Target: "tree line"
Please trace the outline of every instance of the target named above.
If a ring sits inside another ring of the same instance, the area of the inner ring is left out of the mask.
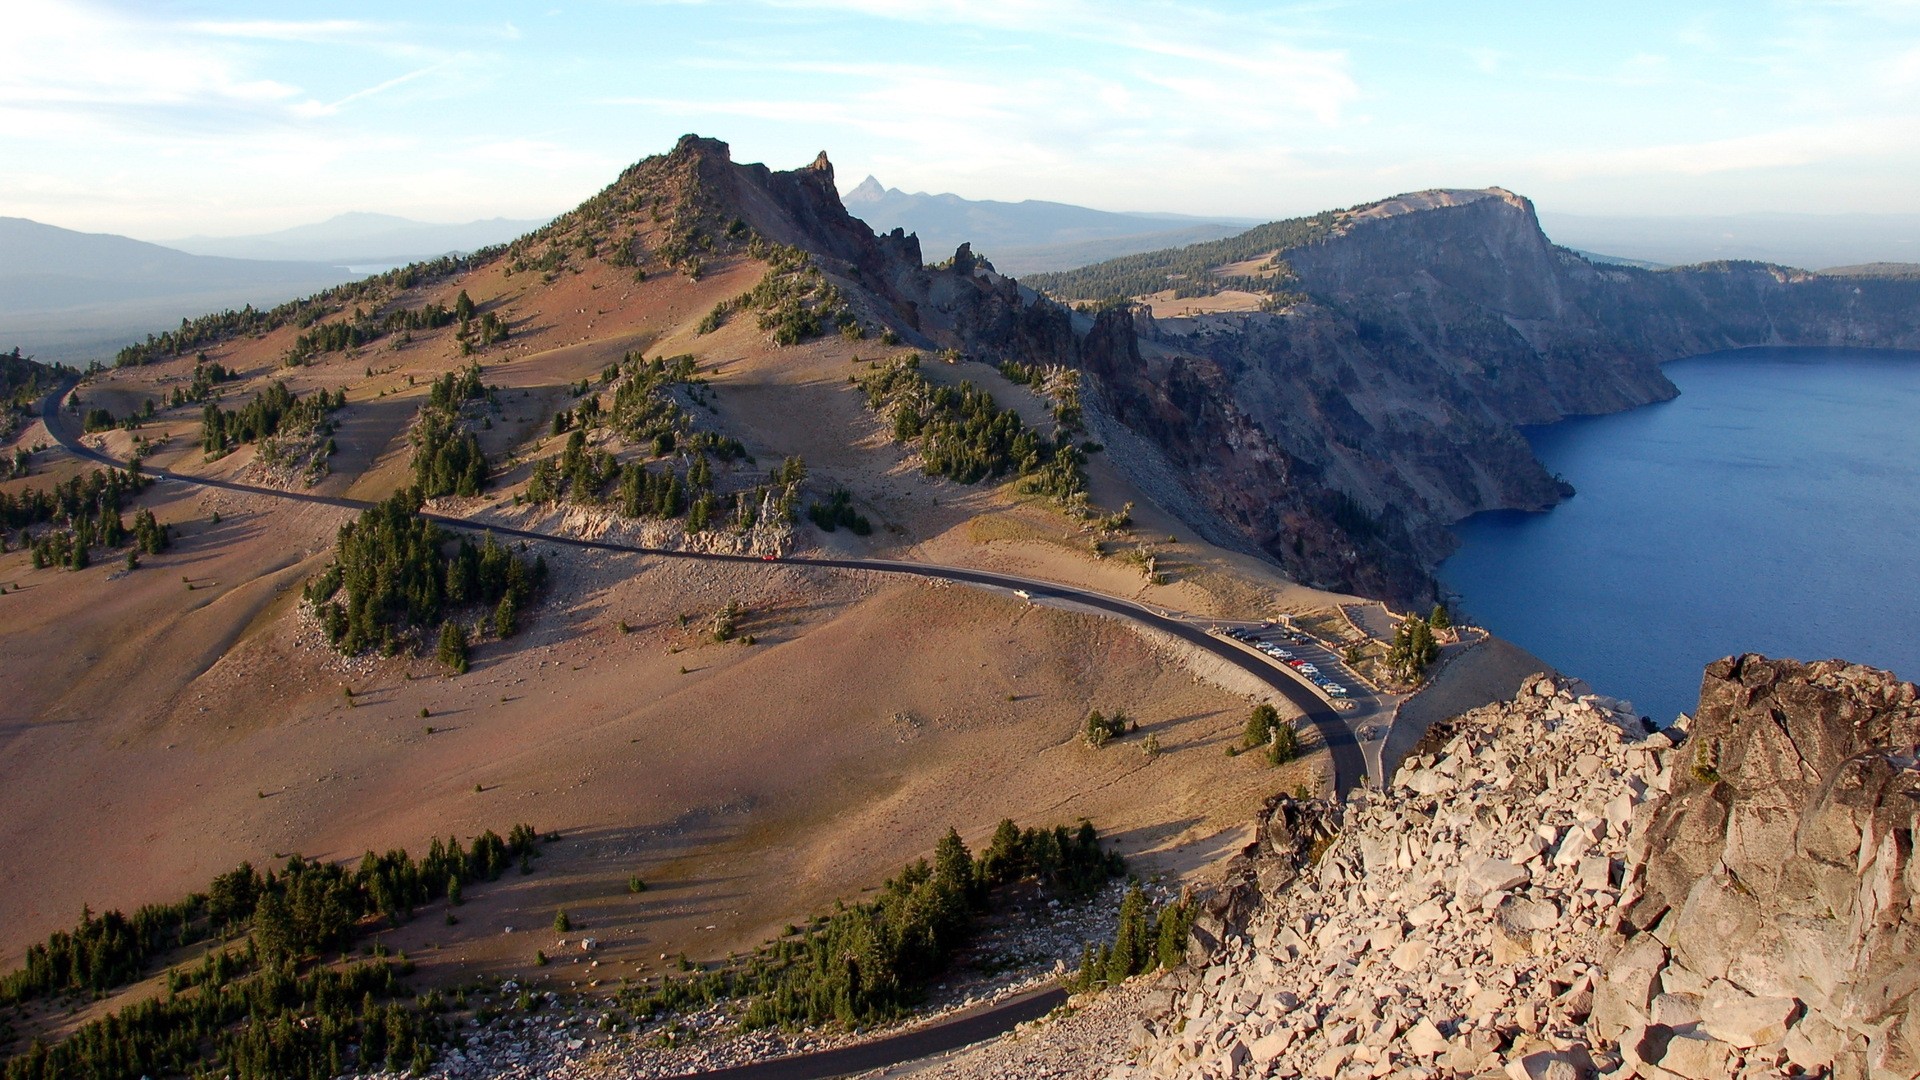
[[[200,350],[238,337],[257,337],[291,324],[305,330],[349,304],[378,301],[418,285],[431,283],[491,262],[504,249],[497,247],[482,249],[465,256],[447,256],[402,267],[358,281],[342,284],[305,298],[289,301],[262,312],[251,305],[183,320],[178,328],[155,334],[119,350],[115,358],[115,367],[139,366]]]
[[[867,372],[855,379],[869,407],[889,421],[894,439],[920,451],[924,472],[969,484],[1013,474],[1024,479],[1023,488],[1072,509],[1084,509],[1086,495],[1085,456],[1063,429],[1054,439],[1028,428],[1013,410],[999,408],[990,394],[968,382],[935,386],[920,371],[918,353],[870,366]]]
[[[349,318],[336,322],[322,322],[297,337],[283,358],[288,365],[300,365],[320,354],[358,348],[397,332],[410,335],[412,331],[437,329],[459,323],[455,339],[461,343],[463,355],[472,353],[476,340],[482,348],[508,336],[508,326],[496,312],[481,313],[477,328],[473,323],[478,308],[463,288],[451,308],[437,301],[429,302],[418,308],[398,307],[379,317],[357,306]]]
[[[1092,824],[1023,829],[1003,819],[985,850],[975,857],[952,829],[937,845],[932,860],[918,859],[884,884],[875,898],[837,908],[730,966],[649,989],[625,991],[621,1000],[638,1015],[725,998],[749,998],[739,1026],[744,1030],[838,1024],[851,1027],[898,1017],[923,996],[927,987],[943,976],[1004,887],[1026,881],[1051,896],[1083,900],[1125,869],[1122,857],[1102,846]]]
[[[327,956],[345,951],[382,922],[398,926],[420,904],[457,897],[463,885],[494,879],[515,863],[528,873],[539,850],[536,832],[522,823],[503,838],[489,830],[464,849],[455,839],[435,840],[426,858],[416,860],[401,850],[366,854],[355,869],[292,856],[281,870],[260,873],[247,863],[215,879],[208,890],[172,904],[143,907],[132,917],[83,911],[81,923],[30,948],[24,966],[0,978],[0,1006],[11,1008],[58,996],[96,996],[144,977],[156,961],[180,948],[215,940],[198,966],[170,970],[164,996],[144,1000],[81,1026],[51,1045],[39,1040],[4,1065],[4,1080],[161,1075],[223,1076],[243,1080],[296,1077],[317,1080],[384,1068],[422,1072],[431,1065],[443,1032],[428,1002],[406,1004],[409,963],[386,961],[328,966]],[[233,935],[246,935],[238,950],[228,948]]]
[[[1077,269],[1028,275],[1022,283],[1059,298],[1095,301],[1139,296],[1174,287],[1177,295],[1192,296],[1209,295],[1225,287],[1256,292],[1274,292],[1294,280],[1283,262],[1276,262],[1270,275],[1221,277],[1212,272],[1214,268],[1309,244],[1329,237],[1341,212],[1327,211],[1310,216],[1268,223],[1227,238],[1169,249],[1124,256]]]

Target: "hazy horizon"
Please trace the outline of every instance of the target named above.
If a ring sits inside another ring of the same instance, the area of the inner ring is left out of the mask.
[[[151,239],[265,233],[362,210],[437,222],[544,217],[578,204],[630,164],[693,130],[730,141],[738,159],[790,169],[826,148],[848,186],[870,173],[905,191],[952,192],[970,199],[1049,200],[1101,209],[1274,219],[1430,187],[1505,186],[1570,215],[1919,212],[1920,11],[1913,3],[1791,2],[1671,10],[1651,3],[1520,19],[1486,4],[1438,10],[1395,2],[1292,6],[1035,3],[1013,8],[964,0],[904,5],[871,0],[766,0],[730,5],[639,0],[554,8],[536,15],[504,2],[412,7],[402,19],[369,3],[277,5],[272,19],[235,0],[185,0],[162,7],[52,0],[14,13],[0,55],[0,147],[16,167],[0,178],[0,212],[74,229]]]

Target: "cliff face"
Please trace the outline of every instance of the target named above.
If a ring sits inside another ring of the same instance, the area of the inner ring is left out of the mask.
[[[1761,264],[1724,264],[1657,272],[1592,264],[1546,240],[1526,199],[1497,190],[1411,195],[1344,214],[1329,236],[1280,252],[1306,299],[1280,312],[1105,326],[1084,341],[1083,362],[1118,418],[1157,417],[1151,434],[1175,461],[1194,470],[1198,491],[1300,578],[1403,599],[1417,598],[1431,587],[1426,572],[1453,547],[1446,526],[1486,508],[1546,509],[1568,493],[1536,460],[1516,428],[1665,400],[1677,392],[1657,367],[1663,361],[1714,350],[1769,344],[1920,347],[1920,283],[1830,278]],[[1241,433],[1235,451],[1287,467],[1248,466],[1221,456],[1215,414],[1232,414]],[[1194,390],[1204,387],[1208,402],[1195,409]]]
[[[1343,806],[1276,798],[1260,822],[1256,841],[1231,869],[1235,884],[1209,902],[1190,942],[1195,967],[1171,975],[1150,1009],[1136,1076],[1442,1076],[1720,1078],[1800,1075],[1913,1077],[1919,1072],[1919,883],[1911,843],[1920,819],[1920,778],[1912,758],[1920,723],[1914,687],[1880,671],[1834,662],[1807,665],[1744,655],[1708,667],[1696,729],[1676,746],[1668,733],[1648,734],[1606,699],[1578,696],[1542,675],[1513,700],[1460,716],[1405,762],[1387,793],[1355,792]]]
[[[1547,241],[1527,200],[1502,190],[1424,192],[1317,219],[1315,227],[1273,232],[1295,245],[1280,251],[1297,300],[1281,311],[1162,321],[1120,310],[1076,316],[998,273],[965,244],[938,266],[923,265],[919,241],[898,231],[878,236],[842,206],[826,156],[787,173],[732,162],[725,143],[688,135],[671,153],[642,162],[576,214],[666,213],[690,251],[743,245],[735,219],[769,240],[804,248],[866,323],[890,326],[918,349],[954,348],[978,359],[1078,364],[1087,374],[1094,412],[1141,435],[1190,483],[1184,502],[1214,520],[1193,523],[1211,536],[1218,521],[1306,582],[1407,601],[1425,600],[1434,588],[1429,572],[1453,547],[1449,525],[1487,508],[1547,509],[1570,492],[1538,463],[1518,429],[1575,415],[1612,412],[1676,394],[1657,365],[1679,356],[1755,344],[1837,344],[1920,347],[1920,281],[1825,277],[1761,264],[1724,264],[1655,272],[1594,264]],[[612,218],[596,228],[617,235]]]

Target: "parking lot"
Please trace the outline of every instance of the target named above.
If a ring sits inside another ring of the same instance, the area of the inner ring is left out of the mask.
[[[1302,678],[1316,686],[1337,703],[1365,701],[1373,696],[1367,685],[1355,676],[1339,656],[1306,634],[1275,624],[1219,626],[1218,633],[1234,638],[1266,655],[1275,662],[1290,667]]]

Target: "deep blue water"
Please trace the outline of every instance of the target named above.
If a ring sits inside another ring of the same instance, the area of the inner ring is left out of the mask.
[[[1726,654],[1750,651],[1809,660],[1838,656],[1920,679],[1920,353],[1824,349],[1766,349],[1714,354],[1669,363],[1664,370],[1683,393],[1676,400],[1605,417],[1575,419],[1527,432],[1540,459],[1574,485],[1579,494],[1547,513],[1491,512],[1458,525],[1462,547],[1439,571],[1470,618],[1604,693],[1631,699],[1661,724],[1695,708],[1703,665]]]

